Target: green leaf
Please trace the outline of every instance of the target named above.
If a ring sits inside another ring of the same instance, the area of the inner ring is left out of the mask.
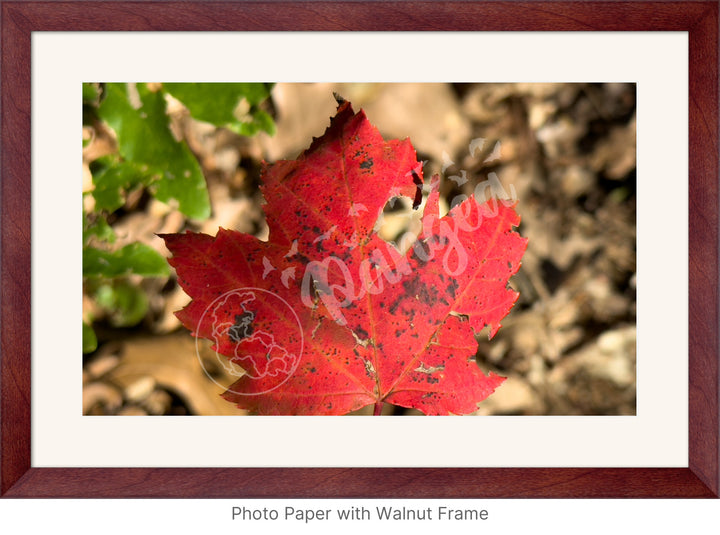
[[[145,316],[148,310],[148,298],[143,290],[125,280],[119,280],[112,283],[100,285],[94,295],[97,304],[107,311],[109,322],[115,327],[130,327],[138,324]]]
[[[99,89],[99,84],[95,83],[82,83],[82,97],[84,105],[97,106],[99,99],[100,94]]]
[[[165,111],[166,105],[163,93],[150,91],[146,84],[130,84],[106,83],[105,88],[105,97],[99,108],[99,116],[116,132],[120,154],[125,160],[141,166],[147,166],[147,172],[155,177],[151,187],[155,197],[163,202],[177,201],[179,210],[190,218],[205,219],[210,216],[210,202],[206,184],[199,164],[187,146],[174,138],[168,126],[169,119]]]
[[[169,268],[165,258],[149,246],[141,243],[131,243],[119,250],[112,252],[105,251],[94,247],[85,247],[83,251],[83,277],[98,277],[113,278],[133,274],[145,276],[169,276]]]
[[[164,83],[163,88],[185,105],[195,119],[207,122],[230,129],[242,135],[251,136],[262,130],[273,135],[275,128],[272,119],[267,113],[257,108],[258,104],[268,98],[271,84],[257,83]]]
[[[83,353],[90,353],[94,351],[97,347],[97,340],[96,335],[92,327],[84,322],[83,323]]]
[[[87,245],[92,238],[96,238],[97,240],[112,243],[114,243],[116,236],[112,228],[102,216],[90,216],[83,211],[83,244]]]
[[[254,118],[254,122],[258,127],[260,129],[266,132],[271,135],[274,135],[275,131],[275,125],[273,120],[271,116],[266,112],[262,110],[258,110],[255,114]]]
[[[232,126],[232,130],[241,135],[246,136],[253,136],[260,131],[264,131],[273,136],[275,132],[275,126],[271,116],[262,110],[257,110],[253,118],[252,122],[238,123]]]
[[[125,192],[140,184],[149,184],[160,177],[160,172],[153,174],[146,164],[138,164],[127,161],[112,161],[105,158],[103,164],[98,171],[93,171],[93,181],[94,187],[92,194],[95,200],[97,210],[105,210],[109,212],[113,212],[125,204]]]

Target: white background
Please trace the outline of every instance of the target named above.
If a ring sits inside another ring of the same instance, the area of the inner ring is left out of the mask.
[[[429,452],[443,452],[441,466],[687,466],[687,40],[685,33],[591,33],[319,34],[208,34],[70,33],[33,35],[33,306],[33,466],[237,466],[239,454],[261,466],[426,466]],[[81,336],[78,321],[81,312],[80,187],[80,93],[82,81],[564,81],[638,82],[638,415],[634,417],[390,418],[298,417],[280,418],[202,417],[164,419],[81,417]],[[669,501],[493,501],[482,506],[491,511],[491,521],[459,526],[470,532],[555,532],[585,510],[582,532],[605,532],[630,513],[640,515],[643,528],[702,525],[695,522],[718,514],[707,502],[683,502],[692,519],[667,518]],[[216,528],[258,532],[266,526],[247,526],[230,520],[231,501],[194,501],[194,507],[171,501],[44,502],[45,516],[32,515],[33,505],[17,501],[11,510],[2,503],[3,518],[46,526],[69,525],[79,510],[108,534],[137,527],[125,512],[128,508],[187,533]],[[449,528],[438,524],[424,523],[399,526],[420,533]],[[77,314],[46,314],[60,303],[76,303]],[[314,534],[344,526],[352,532],[354,524],[313,525]]]
[[[242,462],[265,466],[687,466],[687,34],[678,33],[624,34],[601,33],[559,34],[506,33],[312,34],[117,34],[45,33],[33,35],[33,230],[33,327],[32,347],[33,425],[32,464],[36,466],[239,466]],[[624,81],[637,83],[638,195],[638,302],[637,417],[478,417],[474,418],[224,417],[143,418],[83,417],[81,411],[81,332],[75,325],[81,313],[80,173],[81,81],[140,81],[217,80],[292,81]],[[75,304],[77,313],[47,315],[59,303]]]
[[[556,535],[659,534],[713,534],[720,522],[720,503],[716,500],[466,500],[459,501],[429,500],[290,500],[2,500],[0,504],[0,526],[9,528],[5,533],[69,533],[85,535],[114,535],[168,533],[181,535],[290,533],[294,535],[351,534],[376,535],[409,533],[413,535],[461,534]],[[263,522],[232,520],[232,507],[263,508],[278,508],[281,516],[287,505],[297,508],[343,508],[362,505],[372,510],[377,506],[411,507],[422,508],[444,505],[450,507],[487,509],[489,518],[484,521],[431,522],[411,521],[341,521],[335,520],[307,523],[283,520]]]

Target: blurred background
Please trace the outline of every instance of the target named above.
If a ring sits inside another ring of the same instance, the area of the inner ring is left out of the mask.
[[[85,84],[83,91],[83,208],[84,230],[83,275],[83,412],[89,415],[236,415],[244,413],[218,396],[231,382],[206,344],[197,342],[172,314],[190,302],[163,259],[170,255],[156,234],[193,230],[215,235],[219,226],[268,238],[259,186],[261,162],[296,158],[329,124],[337,106],[333,91],[350,101],[357,112],[361,107],[386,139],[409,137],[425,167],[425,178],[439,173],[445,211],[459,194],[471,194],[479,182],[497,181],[505,195],[518,198],[519,233],[530,240],[521,268],[511,282],[521,296],[493,340],[479,332],[477,360],[482,368],[509,379],[479,407],[478,415],[633,415],[636,409],[636,209],[635,84],[322,84],[115,84]],[[408,203],[396,203],[386,212],[380,236],[392,241],[414,224],[418,215]],[[222,86],[242,85],[240,100],[230,98]],[[192,182],[196,197],[184,195],[189,185],[177,186],[177,178]],[[176,170],[163,163],[168,154],[185,166]],[[417,413],[398,408],[395,414]],[[233,113],[217,113],[223,106]]]

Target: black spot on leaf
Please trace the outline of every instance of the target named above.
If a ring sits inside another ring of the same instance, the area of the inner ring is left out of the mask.
[[[228,335],[231,341],[236,343],[252,335],[254,330],[252,323],[255,317],[255,313],[252,311],[246,311],[239,315],[235,315],[235,323],[228,331]]]

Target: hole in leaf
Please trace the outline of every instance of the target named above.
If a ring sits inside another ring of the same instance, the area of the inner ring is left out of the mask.
[[[377,220],[374,228],[380,238],[387,242],[403,253],[407,251],[417,239],[418,233],[421,229],[420,219],[422,212],[418,210],[413,210],[413,203],[411,199],[404,197],[392,197],[386,204],[383,210]]]

